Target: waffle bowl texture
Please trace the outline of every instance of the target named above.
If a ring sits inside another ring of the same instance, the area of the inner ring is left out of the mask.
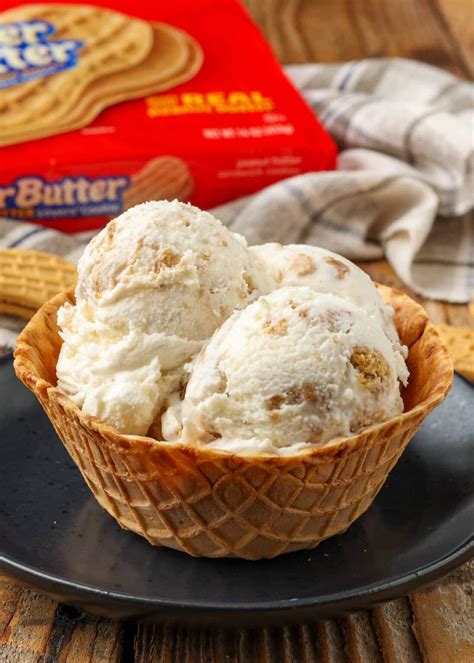
[[[452,365],[447,350],[423,309],[406,295],[380,285],[383,299],[395,309],[395,323],[402,341],[409,349],[410,384],[402,393],[406,410],[399,416],[368,428],[352,438],[340,438],[324,446],[289,456],[241,456],[219,450],[158,441],[149,437],[123,435],[107,424],[84,413],[56,388],[56,364],[61,344],[56,321],[57,310],[67,300],[73,302],[73,296],[67,293],[59,294],[41,308],[19,337],[15,352],[15,369],[19,378],[36,395],[98,502],[125,528],[143,536],[152,544],[178,549],[194,556],[216,557],[269,558],[292,551],[313,548],[325,539],[346,530],[371,504],[406,446],[425,418],[446,396],[452,381]]]

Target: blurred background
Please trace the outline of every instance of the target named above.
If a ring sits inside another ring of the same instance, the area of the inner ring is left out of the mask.
[[[386,56],[411,58],[444,68],[460,76],[472,78],[474,70],[474,3],[469,0],[331,0],[244,0],[245,5],[261,28],[281,62],[287,64],[310,62],[335,62],[372,57]]]

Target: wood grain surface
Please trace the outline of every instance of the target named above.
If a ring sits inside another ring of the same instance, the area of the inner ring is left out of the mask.
[[[445,68],[461,76],[472,77],[474,70],[473,45],[474,2],[469,0],[245,0],[245,4],[261,27],[281,62],[285,63],[320,62],[330,62],[381,56],[404,57],[416,59]]]
[[[87,615],[38,595],[5,576],[0,576],[0,663],[113,663],[117,662],[152,663],[250,663],[254,661],[265,663],[336,663],[359,662],[416,663],[423,660],[429,663],[467,663],[474,660],[474,636],[472,619],[474,566],[471,562],[437,585],[404,598],[336,620],[298,627],[223,632],[115,622]],[[394,56],[409,57],[440,66],[464,77],[472,78],[474,71],[474,2],[470,0],[307,0],[246,0],[246,4],[283,63],[342,61],[373,56]],[[434,321],[461,326],[474,325],[467,307],[420,300]],[[386,263],[382,261],[360,265],[376,280],[399,287],[400,283]]]
[[[469,563],[436,585],[420,591],[406,598],[388,602],[369,611],[364,610],[335,620],[298,626],[227,631],[164,627],[146,624],[122,623],[89,616],[70,607],[59,605],[24,588],[0,575],[0,661],[7,663],[189,663],[419,663],[472,663],[474,643],[472,585],[474,578],[474,563]]]

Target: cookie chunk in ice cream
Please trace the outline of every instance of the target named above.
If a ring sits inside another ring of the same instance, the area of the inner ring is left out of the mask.
[[[321,294],[303,286],[287,286],[261,297],[244,310],[234,313],[213,336],[194,361],[184,400],[175,402],[162,417],[164,438],[195,444],[203,444],[238,453],[293,453],[312,446],[320,446],[340,436],[350,436],[371,425],[401,414],[403,408],[397,371],[398,357],[380,322],[353,303],[332,294]]]
[[[111,424],[124,434],[145,434],[169,394],[179,388],[183,375],[183,365],[198,352],[204,342],[236,309],[240,309],[274,287],[273,279],[257,265],[259,259],[251,255],[243,238],[229,231],[211,215],[192,206],[178,202],[159,201],[137,205],[110,222],[87,246],[79,262],[75,306],[66,305],[58,311],[58,321],[63,342],[57,365],[58,386],[85,412]]]
[[[400,343],[398,334],[393,323],[393,309],[385,305],[374,283],[366,273],[345,257],[319,247],[306,245],[282,245],[278,243],[269,243],[249,248],[251,252],[263,262],[271,277],[277,282],[278,286],[299,285],[307,286],[317,292],[336,295],[357,305],[380,324],[396,351],[397,373],[402,381],[406,381],[408,374],[404,360],[408,352]]]

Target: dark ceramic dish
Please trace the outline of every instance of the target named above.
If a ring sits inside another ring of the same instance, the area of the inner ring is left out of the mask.
[[[249,625],[297,622],[331,616],[405,594],[444,575],[473,554],[474,493],[474,388],[457,376],[448,398],[426,421],[408,447],[372,507],[344,534],[330,539],[312,551],[295,553],[267,561],[193,559],[180,552],[153,547],[136,535],[123,530],[99,507],[58,439],[35,397],[15,377],[10,358],[0,361],[0,568],[53,598],[100,615],[202,625]]]

